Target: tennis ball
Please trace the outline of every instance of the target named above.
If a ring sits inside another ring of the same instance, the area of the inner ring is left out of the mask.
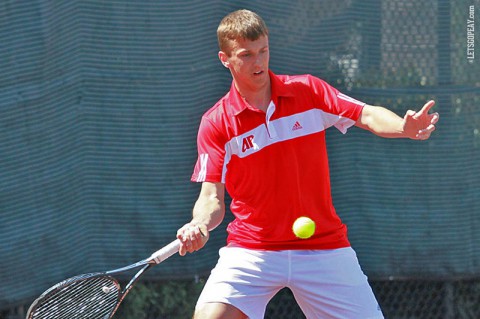
[[[299,238],[303,239],[307,239],[311,237],[314,234],[315,230],[315,222],[311,219],[307,217],[298,217],[300,218],[296,219],[294,223],[292,228],[295,235]]]

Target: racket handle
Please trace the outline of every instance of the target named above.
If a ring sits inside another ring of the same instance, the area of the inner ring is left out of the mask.
[[[159,264],[179,251],[180,243],[181,242],[177,239],[152,254],[148,260],[155,263],[155,264]]]

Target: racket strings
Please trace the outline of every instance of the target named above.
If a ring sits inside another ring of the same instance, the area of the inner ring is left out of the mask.
[[[118,301],[119,289],[119,284],[112,277],[103,276],[70,281],[56,289],[39,301],[33,313],[29,318],[36,319],[62,319],[67,318],[104,319],[109,318]]]

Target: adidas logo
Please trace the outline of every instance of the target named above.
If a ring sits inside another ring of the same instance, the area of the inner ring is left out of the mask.
[[[303,128],[299,122],[297,121],[296,121],[292,128],[292,131],[298,130]]]

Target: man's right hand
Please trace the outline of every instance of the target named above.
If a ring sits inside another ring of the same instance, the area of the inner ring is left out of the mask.
[[[186,255],[187,252],[192,253],[201,249],[205,245],[209,238],[209,232],[206,226],[202,224],[196,224],[191,222],[186,224],[177,231],[177,237],[181,242],[179,250],[179,254],[182,256]]]

